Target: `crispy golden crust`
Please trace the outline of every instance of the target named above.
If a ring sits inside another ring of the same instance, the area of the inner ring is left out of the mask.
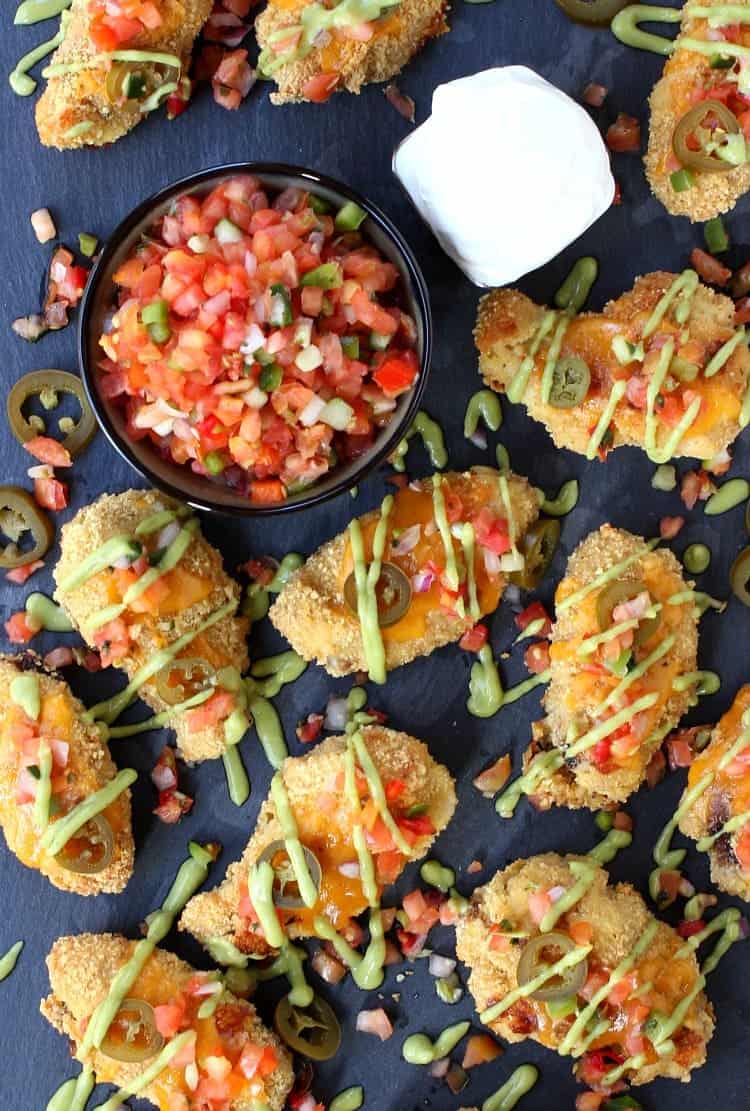
[[[499,393],[505,393],[546,310],[515,289],[497,289],[484,296],[479,304],[474,337],[479,353],[479,371],[487,385]],[[562,351],[565,355],[568,338],[576,347],[591,342],[591,331],[597,330],[595,355],[584,351],[603,380],[608,383],[612,372],[622,370],[610,348],[611,339],[621,332],[629,339],[639,337],[642,324],[677,276],[667,272],[655,272],[636,279],[633,289],[607,304],[601,313],[580,313],[563,342]],[[750,351],[741,343],[711,382],[712,398],[708,420],[703,417],[685,434],[674,456],[711,459],[729,446],[740,433],[738,418],[750,374]],[[558,409],[542,401],[542,358],[538,358],[522,400],[532,418],[545,424],[556,446],[585,454],[591,435],[608,401],[609,387],[572,409]],[[691,302],[690,339],[712,352],[732,336],[734,329],[734,302],[700,284]],[[610,426],[613,448],[625,445],[645,447],[645,412],[623,401],[618,406]]]
[[[686,36],[705,38],[706,21],[684,17],[676,43],[678,47],[666,62],[662,76],[653,89],[650,99],[651,118],[648,147],[644,160],[647,177],[653,192],[671,214],[686,216],[692,221],[704,221],[732,209],[739,198],[750,189],[750,163],[740,166],[723,173],[693,173],[693,186],[681,192],[674,191],[669,176],[673,172],[672,141],[676,125],[693,103],[693,93],[696,87],[702,87],[706,79],[714,74],[708,57],[679,47],[680,40]],[[705,6],[716,6],[724,0],[704,0]],[[738,0],[743,5],[747,0]]]
[[[450,822],[456,806],[454,783],[447,769],[434,761],[424,743],[406,734],[375,725],[363,727],[362,733],[371,756],[383,781],[396,777],[405,783],[406,790],[400,801],[406,807],[417,803],[426,804],[437,833],[428,838],[421,838],[414,848],[413,860],[424,856],[435,838]],[[247,949],[247,933],[237,912],[240,896],[240,881],[246,881],[249,869],[270,842],[281,838],[281,830],[272,801],[269,795],[261,806],[256,827],[241,860],[229,866],[225,881],[211,892],[193,896],[179,920],[179,929],[188,931],[205,945],[210,939],[221,938]],[[323,742],[304,757],[288,758],[283,765],[282,774],[292,810],[302,812],[316,809],[319,796],[344,768],[343,754],[346,746],[344,737],[332,737]],[[307,936],[294,922],[287,927],[292,937]]]
[[[112,105],[106,94],[107,65],[94,64],[87,68],[51,77],[36,107],[37,128],[42,144],[60,149],[72,149],[87,146],[102,146],[115,141],[130,130],[145,117],[136,101]],[[194,41],[211,12],[212,0],[161,0],[162,26],[152,32],[145,33],[128,45],[128,49],[150,50],[178,55],[186,68]],[[89,39],[88,0],[73,0],[65,38],[52,57],[50,65],[90,62],[100,57]],[[165,82],[154,66],[145,64],[143,69],[151,92]],[[86,123],[93,125],[80,134],[70,136],[71,129]]]
[[[131,490],[118,495],[103,495],[95,502],[81,510],[61,529],[61,556],[53,572],[58,587],[54,595],[81,633],[87,620],[97,611],[110,603],[105,576],[95,576],[74,591],[62,591],[59,586],[81,561],[112,536],[123,533],[132,534],[137,524],[147,516],[170,505],[169,501],[156,491]],[[142,623],[137,643],[138,661],[128,657],[118,662],[131,678],[139,665],[156,651],[172,643],[185,633],[195,630],[210,614],[230,600],[239,606],[241,588],[224,571],[220,553],[198,533],[180,562],[181,568],[212,583],[211,592],[202,600],[153,624],[151,619]],[[247,640],[248,619],[229,614],[200,635],[212,649],[244,673],[248,665]],[[200,761],[220,756],[226,750],[222,724],[201,730],[189,731],[184,715],[173,715],[166,724],[176,732],[177,744],[186,761]],[[157,713],[170,709],[151,682],[141,688],[140,696]],[[184,655],[196,655],[188,649]]]
[[[654,728],[656,735],[653,739],[644,741],[635,758],[626,765],[604,773],[585,759],[574,765],[564,765],[560,771],[542,781],[534,796],[537,805],[544,808],[554,805],[591,809],[608,808],[626,800],[643,782],[648,764],[665,733],[674,727],[691,705],[690,690],[683,692],[672,691]],[[668,583],[667,593],[687,590],[692,585],[684,580],[680,563],[668,548],[648,552],[644,539],[605,524],[585,539],[570,557],[565,577],[558,586],[557,601],[594,579],[608,568],[640,551],[644,555],[617,577],[625,582],[643,578],[644,570]],[[589,633],[587,611],[580,607],[572,606],[559,613],[552,632],[552,676],[544,697],[546,720],[535,725],[533,750],[564,746],[571,719],[570,700],[567,696],[572,676],[580,673],[587,660],[557,653],[554,646],[576,641]],[[697,619],[695,606],[684,604],[675,608],[675,622],[669,629],[675,640],[674,646],[647,673],[655,681],[659,674],[694,672],[697,661]],[[597,723],[593,711],[600,696],[598,691],[591,703],[577,702],[576,721],[580,734]],[[531,749],[526,756],[527,765],[532,755]]]
[[[719,783],[713,782],[693,804],[680,820],[679,828],[687,836],[697,841],[702,837],[715,834],[730,818],[744,809],[742,804],[733,806],[725,790]],[[723,891],[750,902],[750,875],[740,868],[734,847],[742,831],[742,827],[733,833],[722,836],[709,850],[711,880]],[[741,717],[750,707],[750,684],[740,688],[731,709],[718,723],[712,734],[710,743],[701,755],[698,761],[708,760],[713,771],[716,762],[737,739],[742,729]],[[740,779],[736,784],[740,792],[744,785]],[[683,803],[688,790],[687,785],[680,802]],[[750,777],[749,770],[743,778],[747,781]],[[691,772],[690,785],[695,781]]]
[[[133,873],[134,847],[131,824],[131,793],[126,789],[108,811],[115,823],[112,860],[99,874],[85,875],[68,871],[38,847],[38,834],[33,825],[33,805],[18,806],[15,800],[17,765],[17,752],[11,740],[3,737],[3,723],[0,719],[0,820],[8,846],[24,863],[39,870],[55,887],[85,896],[103,893],[119,893],[124,889]],[[74,799],[81,790],[87,796],[104,786],[116,775],[117,769],[97,727],[84,721],[85,707],[75,698],[65,682],[54,673],[44,669],[41,659],[32,652],[28,651],[16,656],[0,656],[0,707],[10,707],[10,685],[20,672],[32,669],[38,674],[43,707],[53,701],[60,708],[56,714],[57,728],[50,722],[47,732],[70,745],[67,768]]]
[[[83,934],[58,938],[46,961],[52,993],[40,1003],[40,1011],[55,1029],[70,1039],[76,1059],[91,1066],[96,1073],[111,1077],[111,1082],[124,1087],[142,1073],[145,1064],[115,1062],[98,1050],[78,1057],[77,1044],[85,1029],[84,1024],[100,1001],[105,998],[114,977],[131,955],[135,942],[115,934]],[[293,1075],[290,1058],[276,1036],[263,1025],[250,1004],[244,1027],[259,1046],[273,1046],[280,1064],[267,1080],[267,1102],[274,1111],[281,1111],[293,1083]],[[183,989],[194,973],[194,968],[168,951],[156,949],[145,966],[145,973],[153,981],[156,975],[166,984],[166,997]],[[231,1111],[252,1111],[257,1105],[252,1099],[243,1097],[230,1102]],[[143,1091],[142,1096],[158,1106],[158,1094],[152,1084]],[[137,980],[133,990],[134,997],[138,997]],[[234,997],[228,994],[228,1002],[235,1002]]]
[[[358,619],[347,608],[339,584],[340,570],[348,542],[347,533],[341,533],[316,551],[285,586],[270,610],[269,617],[274,625],[304,659],[317,661],[332,676],[343,676],[367,668]],[[386,666],[390,670],[425,655],[446,644],[457,641],[472,624],[471,618],[460,619],[436,609],[428,615],[426,632],[421,637],[385,643]],[[509,474],[509,487],[518,533],[522,533],[538,518],[539,506],[535,492],[525,479]],[[460,475],[446,474],[460,495],[461,485],[472,482],[472,471]],[[500,513],[504,512],[498,488],[496,502],[489,507]],[[359,518],[363,524],[377,518],[378,510]],[[429,489],[430,478],[417,484],[423,489]]]
[[[315,48],[303,59],[291,62],[279,68],[273,75],[279,89],[270,96],[274,104],[305,101],[304,88],[308,80],[321,73],[336,72],[341,74],[337,88],[358,94],[365,83],[384,81],[396,75],[422,47],[428,40],[449,31],[446,16],[448,9],[447,0],[401,0],[395,15],[386,14],[380,22],[383,27],[367,42],[358,42],[336,33],[333,47]],[[273,33],[298,23],[298,9],[277,6],[272,1],[257,19],[255,25],[259,46],[264,49]]]
[[[529,913],[529,894],[536,889],[547,890],[557,885],[569,887],[575,882],[568,864],[572,861],[587,861],[586,857],[549,853],[526,860],[518,860],[494,876],[490,882],[473,893],[470,911],[457,921],[457,955],[470,969],[469,986],[479,1012],[496,1002],[517,986],[516,972],[522,948],[516,945],[505,952],[489,949],[488,933],[506,918],[517,928],[534,934],[539,931]],[[592,952],[606,966],[613,968],[627,955],[654,919],[640,895],[628,884],[609,885],[605,869],[598,869],[594,883],[568,915],[569,921],[585,921],[593,927]],[[703,1042],[697,1058],[688,1069],[673,1057],[666,1056],[626,1076],[630,1084],[641,1085],[661,1076],[690,1081],[690,1069],[706,1062],[705,1045],[713,1033],[713,1010],[702,992],[690,1007],[685,1026]],[[683,942],[666,923],[659,923],[657,932],[646,956],[662,963],[669,961]],[[496,1034],[512,1042],[522,1041],[528,1036],[547,1044],[542,1038],[517,1032],[508,1011],[488,1025]],[[552,1028],[553,1048],[559,1045],[569,1024],[564,1021]],[[694,982],[699,970],[693,953],[686,960]]]

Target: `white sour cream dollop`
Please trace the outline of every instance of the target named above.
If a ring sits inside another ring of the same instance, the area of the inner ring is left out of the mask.
[[[612,203],[615,190],[608,154],[599,132],[586,110],[561,91],[525,66],[496,67],[437,87],[433,96],[431,116],[396,149],[392,168],[425,221],[429,224],[444,250],[477,286],[501,286],[513,281],[550,260],[585,231]]]

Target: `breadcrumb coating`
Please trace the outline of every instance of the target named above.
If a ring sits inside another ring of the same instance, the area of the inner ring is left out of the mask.
[[[697,615],[693,603],[667,607],[662,600],[693,587],[683,577],[680,563],[669,549],[648,550],[644,539],[606,524],[585,538],[570,557],[566,573],[556,592],[557,604],[614,565],[642,551],[642,556],[618,576],[618,581],[646,581],[652,596],[662,601],[661,625],[647,647],[650,652],[668,634],[675,636],[674,646],[657,661],[637,684],[638,696],[669,686],[670,693],[649,720],[650,732],[657,735],[646,739],[628,761],[605,773],[583,755],[543,780],[534,793],[535,804],[544,809],[556,804],[574,808],[612,808],[636,791],[645,778],[647,766],[666,732],[673,728],[691,706],[691,691],[673,691],[671,684],[675,676],[694,671],[697,665]],[[534,726],[534,742],[525,755],[525,768],[538,749],[564,748],[569,725],[575,720],[579,735],[596,724],[598,706],[613,686],[611,682],[601,685],[585,674],[589,659],[577,656],[576,649],[581,640],[597,631],[595,608],[597,591],[581,604],[559,611],[551,635],[551,679],[542,701],[548,717]]]
[[[421,858],[452,818],[456,805],[454,782],[446,768],[433,760],[426,745],[412,736],[376,725],[363,726],[361,731],[371,757],[383,781],[396,778],[404,783],[405,790],[398,803],[405,808],[417,804],[425,805],[435,828],[434,835],[421,837],[413,849],[413,860]],[[269,844],[281,838],[281,828],[270,793],[261,806],[255,830],[240,861],[230,865],[224,881],[212,891],[194,896],[187,905],[179,921],[179,929],[189,932],[203,944],[218,938],[232,943],[245,952],[268,952],[265,940],[250,933],[238,913],[241,885],[246,883],[250,867]],[[282,767],[283,782],[303,840],[305,827],[316,819],[310,817],[320,813],[320,798],[344,772],[345,737],[330,737],[304,756],[287,758]],[[311,931],[303,924],[291,922],[286,927],[291,937],[309,936]],[[322,820],[346,838],[348,830],[341,830],[333,816]],[[363,898],[361,911],[367,906]]]
[[[108,65],[107,56],[97,52],[89,36],[91,17],[88,0],[73,0],[65,38],[51,58],[50,65],[78,65],[85,62],[86,68],[51,76],[36,106],[36,122],[40,140],[45,145],[62,150],[104,145],[116,141],[145,118],[138,101],[111,102],[106,93]],[[180,58],[186,73],[194,41],[211,12],[213,0],[161,0],[159,7],[162,17],[162,25],[152,31],[146,31],[127,44],[127,48],[172,54]],[[154,64],[144,63],[140,70],[146,78],[151,93],[167,80]],[[79,133],[74,130],[88,124],[92,125]]]
[[[620,333],[633,342],[638,339],[648,317],[678,275],[666,272],[655,272],[638,278],[632,289],[606,305],[601,313],[581,313],[570,323],[560,353],[583,356],[603,385],[599,391],[590,391],[584,403],[565,410],[542,402],[542,375],[549,341],[543,341],[522,400],[530,416],[545,425],[556,446],[583,454],[605,408],[614,376],[622,377],[623,369],[611,349],[612,338]],[[516,289],[497,289],[480,300],[474,336],[479,353],[479,370],[486,384],[498,393],[506,393],[546,310]],[[732,444],[740,433],[739,416],[750,376],[750,350],[741,342],[718,373],[710,379],[697,379],[704,402],[703,409],[678,446],[673,457],[713,458]],[[734,334],[734,301],[700,284],[692,298],[689,322],[690,337],[705,353],[705,361]],[[612,449],[625,445],[645,448],[646,412],[624,400],[617,406],[610,427]]]
[[[290,579],[270,609],[269,616],[274,625],[303,659],[317,661],[331,676],[342,676],[367,669],[359,620],[346,606],[340,582],[340,571],[348,545],[348,532],[343,532],[319,548]],[[460,618],[435,607],[428,615],[424,635],[385,641],[386,668],[390,670],[425,655],[446,644],[457,641],[473,623],[471,617]],[[508,474],[508,485],[518,535],[523,534],[537,518],[540,506],[535,492],[526,479]],[[462,474],[447,473],[444,477],[459,496],[481,475],[489,473],[489,468],[478,468]],[[505,515],[499,487],[488,507],[496,514]],[[363,528],[378,517],[380,511],[373,511],[359,518]],[[415,482],[415,488],[430,491],[432,479]],[[500,575],[501,593],[507,584],[506,578]]]
[[[111,861],[100,873],[85,875],[67,870],[39,847],[39,831],[34,827],[33,806],[29,804],[20,806],[16,802],[17,750],[9,730],[14,709],[9,686],[19,674],[32,670],[38,675],[42,706],[40,721],[46,733],[69,745],[68,761],[66,770],[71,804],[75,805],[104,786],[116,776],[117,769],[96,725],[86,723],[83,718],[85,707],[73,695],[66,682],[55,673],[45,669],[41,659],[30,650],[14,656],[0,656],[0,812],[0,821],[8,847],[28,866],[38,870],[60,889],[85,896],[106,893],[116,894],[124,889],[133,873],[134,845],[131,824],[131,792],[126,789],[105,811],[113,832],[113,849]]]
[[[648,145],[644,160],[648,180],[654,194],[671,214],[688,217],[692,222],[702,222],[731,210],[739,198],[750,189],[750,162],[723,172],[705,173],[690,171],[694,181],[691,187],[683,191],[677,191],[671,186],[670,175],[675,169],[672,142],[676,125],[695,102],[694,93],[697,87],[702,89],[708,78],[716,77],[716,71],[711,69],[710,57],[679,47],[685,37],[706,38],[707,20],[688,17],[686,5],[674,53],[667,59],[662,76],[653,88],[650,98],[650,128]],[[724,0],[701,0],[702,6],[719,6]],[[739,0],[741,6],[747,0]]]
[[[529,911],[529,894],[559,886],[570,888],[576,880],[569,867],[572,861],[592,862],[587,857],[548,853],[525,860],[516,860],[473,894],[469,911],[457,921],[457,956],[470,969],[469,986],[479,1013],[517,987],[517,969],[523,946],[510,946],[507,951],[490,948],[487,940],[492,929],[505,921],[534,937],[539,931]],[[599,867],[592,885],[566,917],[569,923],[586,921],[593,929],[591,956],[612,970],[624,958],[654,920],[640,895],[628,884],[608,885],[608,873]],[[671,1077],[688,1083],[691,1070],[706,1062],[706,1045],[714,1029],[713,1009],[702,991],[691,1005],[682,1029],[688,1032],[694,1057],[688,1065],[680,1060],[678,1054],[661,1057],[625,1077],[633,1086],[648,1083],[658,1077]],[[538,1028],[529,1032],[519,1032],[510,1009],[488,1024],[493,1032],[512,1043],[531,1038],[553,1049],[558,1047],[570,1025],[570,1017],[551,1023],[542,1033]],[[673,928],[659,921],[657,931],[643,960],[652,961],[657,968],[665,968],[683,943]],[[681,960],[685,993],[700,973],[693,952]]]
[[[270,95],[273,104],[306,101],[305,86],[309,80],[321,73],[335,73],[339,75],[338,89],[358,94],[364,84],[384,81],[398,74],[427,41],[449,31],[446,16],[448,8],[447,0],[402,0],[395,9],[387,9],[381,19],[374,23],[375,34],[365,42],[346,37],[343,32],[334,30],[332,41],[325,46],[313,48],[305,58],[288,62],[273,73],[278,89]],[[271,36],[284,29],[299,24],[299,11],[308,5],[304,2],[293,4],[271,1],[254,23],[260,50],[268,47]]]
[[[55,1029],[70,1039],[74,1056],[82,1063],[91,1066],[99,1079],[122,1087],[140,1076],[147,1064],[116,1061],[97,1049],[79,1056],[78,1045],[84,1033],[86,1024],[96,1006],[106,997],[114,977],[131,956],[136,943],[120,935],[87,933],[62,937],[54,943],[46,962],[52,991],[40,1004],[40,1011]],[[131,990],[131,998],[144,998],[153,1006],[169,1002],[183,991],[196,972],[191,966],[166,950],[156,948]],[[263,1025],[251,1004],[239,1003],[247,1012],[242,1026],[259,1047],[271,1046],[276,1052],[279,1064],[266,1080],[266,1101],[273,1111],[282,1111],[287,1096],[293,1085],[293,1071],[288,1053],[275,1035]],[[231,1100],[230,1111],[254,1111],[258,1104],[249,1095]],[[142,1097],[160,1107],[158,1082],[144,1089]],[[240,1002],[227,992],[227,1003]]]
[[[90,645],[95,648],[93,638],[85,635],[85,623],[92,615],[113,601],[109,593],[109,573],[103,572],[90,578],[80,587],[65,591],[59,587],[84,559],[110,538],[119,534],[132,535],[138,523],[151,514],[175,505],[157,491],[130,490],[117,495],[103,495],[92,504],[80,510],[61,530],[61,555],[53,573],[57,587],[55,598]],[[214,612],[229,601],[239,607],[240,587],[223,569],[221,554],[197,532],[178,565],[181,570],[210,584],[210,589],[204,598],[161,618],[144,614],[137,634],[136,653],[116,662],[130,676],[155,652],[168,646],[185,633],[195,630]],[[191,644],[180,654],[186,658],[208,653],[208,662],[217,667],[233,665],[243,672],[248,668],[247,638],[248,620],[231,612],[200,635],[200,650]],[[190,730],[184,715],[171,715],[166,726],[175,730],[178,748],[186,761],[201,761],[221,756],[226,748],[222,723],[199,730]],[[152,681],[142,687],[139,695],[157,714],[171,708],[160,696]]]

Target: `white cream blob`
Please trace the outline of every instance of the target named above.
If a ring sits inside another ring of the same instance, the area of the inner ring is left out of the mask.
[[[608,154],[597,127],[583,107],[527,67],[513,66],[495,68],[439,86],[433,96],[432,115],[395,150],[392,168],[445,251],[477,286],[503,286],[549,261],[584,232],[611,205],[615,190]]]

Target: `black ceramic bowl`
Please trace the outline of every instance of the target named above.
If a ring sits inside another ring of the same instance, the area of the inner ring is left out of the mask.
[[[352,488],[392,451],[412,423],[425,388],[430,361],[432,328],[428,289],[412,251],[392,222],[374,205],[347,186],[308,169],[281,164],[247,162],[206,169],[175,182],[140,204],[109,237],[89,278],[79,315],[79,356],[82,378],[93,410],[110,443],[149,482],[171,496],[202,510],[249,516],[288,512],[317,504]],[[369,450],[282,503],[256,506],[249,498],[218,480],[198,475],[185,466],[164,458],[147,438],[136,442],[129,438],[122,409],[100,395],[97,363],[102,354],[98,344],[106,314],[111,310],[116,295],[112,276],[146,232],[182,193],[204,193],[223,180],[238,174],[250,174],[275,193],[293,185],[318,195],[337,208],[352,200],[368,214],[361,227],[364,235],[400,272],[404,304],[416,322],[420,373],[411,390],[401,396],[390,421]]]

